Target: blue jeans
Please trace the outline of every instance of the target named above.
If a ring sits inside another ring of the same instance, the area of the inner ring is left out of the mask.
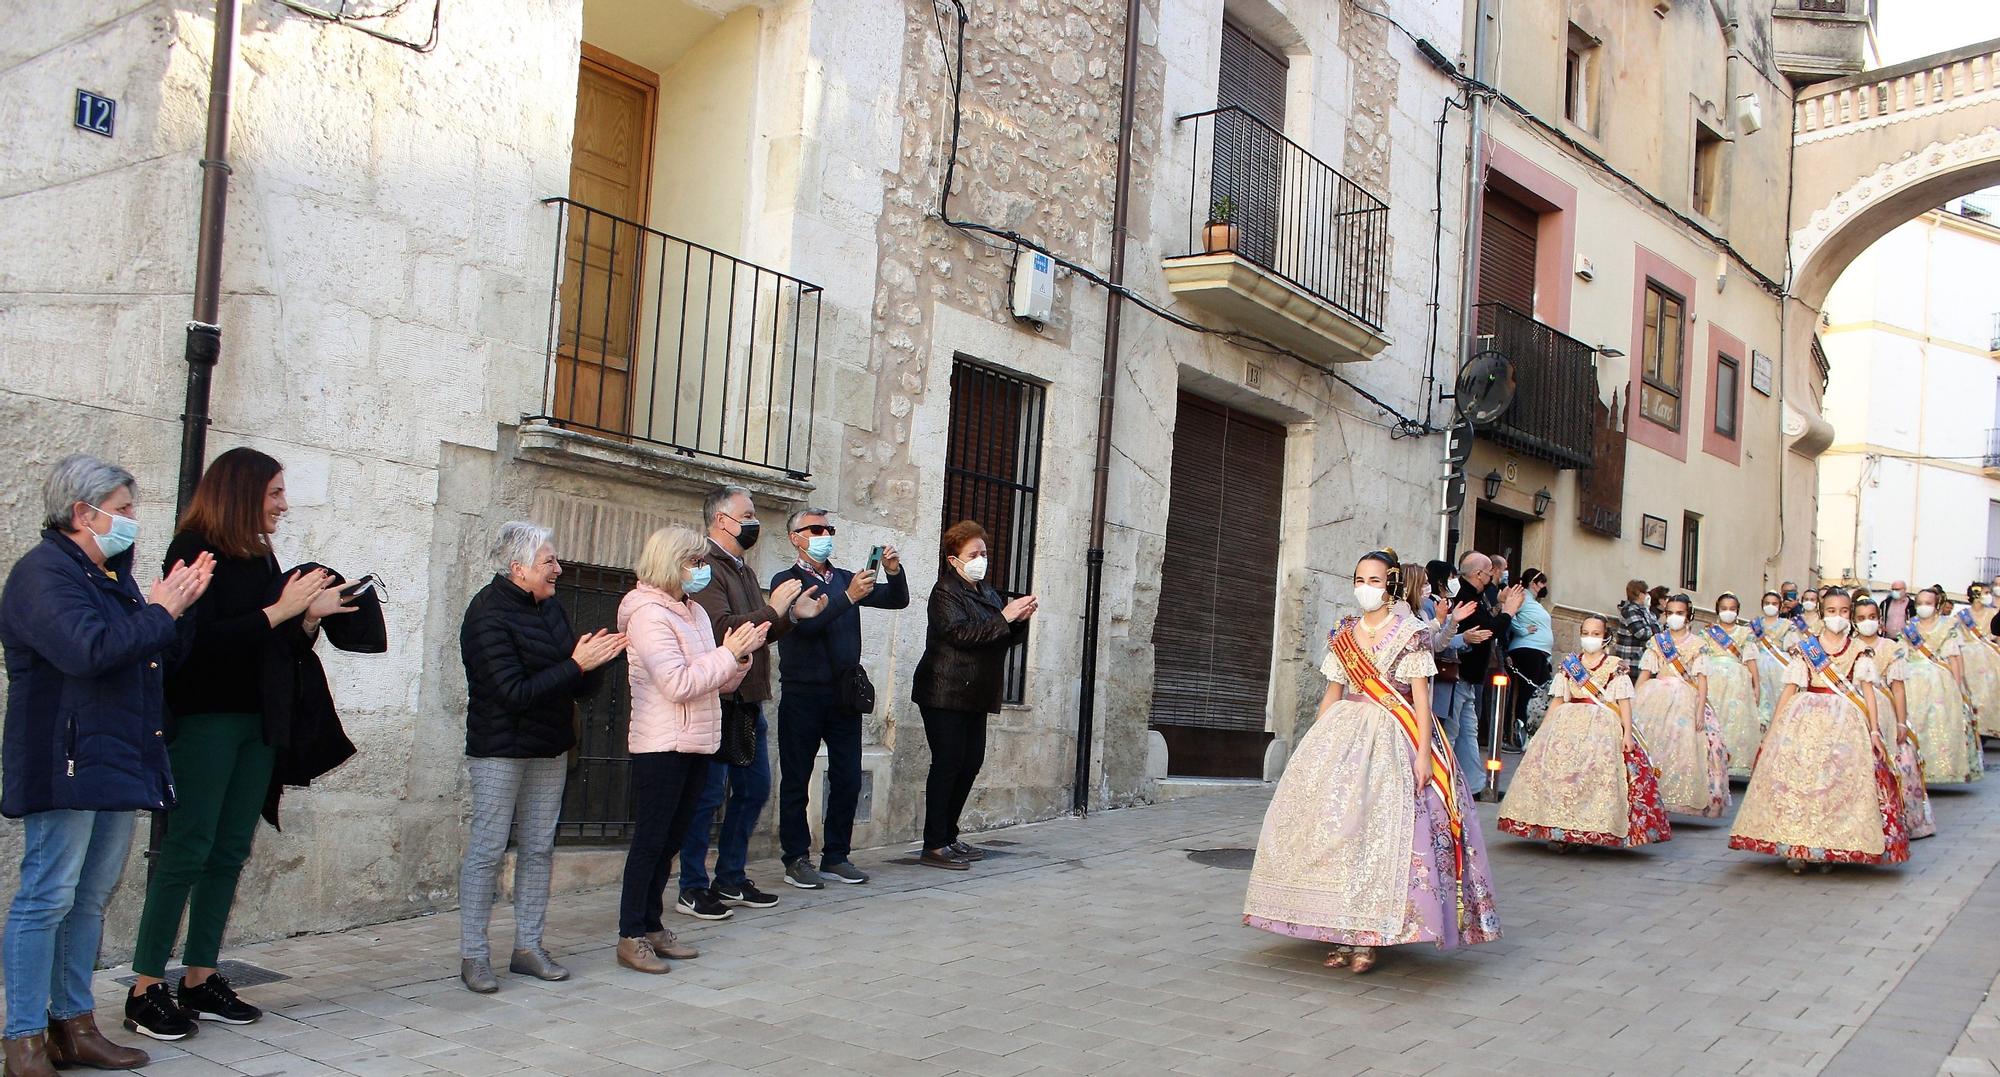
[[[95,1010],[91,981],[99,951],[106,905],[122,874],[134,829],[134,813],[52,810],[27,815],[19,884],[7,917],[4,942],[7,1011],[4,1036],[10,1039],[44,1032],[51,1017],[64,1021]]]
[[[682,892],[710,887],[707,860],[710,833],[716,812],[727,802],[717,846],[714,884],[734,889],[745,884],[749,841],[762,809],[769,797],[772,782],[768,748],[768,726],[760,707],[756,723],[755,747],[750,765],[738,767],[714,760],[707,764],[706,781],[680,849]]]
[[[1433,714],[1456,759],[1469,793],[1478,793],[1486,785],[1483,761],[1478,748],[1478,685],[1462,683],[1434,683],[1432,687],[1432,706]]]

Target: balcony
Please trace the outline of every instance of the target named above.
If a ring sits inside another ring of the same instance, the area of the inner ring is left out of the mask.
[[[1181,117],[1194,136],[1190,160],[1186,253],[1164,259],[1166,281],[1174,295],[1251,333],[1322,362],[1362,361],[1377,355],[1390,342],[1382,331],[1386,293],[1388,213],[1387,205],[1247,111],[1228,107]],[[1227,226],[1209,226],[1216,217],[1228,217]]]
[[[2000,428],[1988,428],[1986,443],[1982,466],[1986,471],[2000,471]]]
[[[525,421],[668,455],[719,461],[744,474],[780,473],[791,480],[805,480],[810,470],[821,287],[562,197],[543,199],[559,216],[553,262],[543,412]]]
[[[2000,354],[2000,311],[1992,314],[1992,323],[1989,335],[1989,351],[1996,354]]]
[[[1772,10],[1772,43],[1777,65],[1796,87],[1860,72],[1866,65],[1868,35],[1874,16],[1875,0],[1778,0]]]
[[[1479,437],[1555,463],[1559,468],[1586,468],[1592,465],[1594,437],[1593,407],[1599,395],[1593,348],[1499,302],[1475,306],[1475,324],[1479,342],[1475,350],[1496,350],[1512,361],[1516,386],[1512,405],[1500,419],[1479,431]]]

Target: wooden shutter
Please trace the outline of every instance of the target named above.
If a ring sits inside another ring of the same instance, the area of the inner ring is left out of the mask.
[[[1279,194],[1284,181],[1281,133],[1284,123],[1288,63],[1284,56],[1265,47],[1232,22],[1225,19],[1218,74],[1217,107],[1235,107],[1267,125],[1269,129],[1233,113],[1223,112],[1216,116],[1211,201],[1227,196],[1235,202],[1239,255],[1270,269],[1275,258],[1279,221]]]
[[[1178,402],[1158,615],[1154,631],[1155,671],[1151,721],[1154,725],[1263,733],[1273,641],[1285,431],[1281,427],[1183,392]]]
[[[1627,439],[1625,424],[1625,399],[1615,389],[1609,405],[1599,400],[1592,400],[1593,432],[1592,464],[1579,472],[1577,519],[1580,527],[1607,537],[1618,537],[1622,532],[1622,499]]]
[[[1534,316],[1537,216],[1532,210],[1502,193],[1488,189],[1485,196],[1482,223],[1478,280],[1478,300],[1482,303],[1495,302],[1502,303],[1525,315]]]

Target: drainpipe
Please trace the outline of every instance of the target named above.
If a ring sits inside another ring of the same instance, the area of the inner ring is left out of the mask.
[[[1111,450],[1131,184],[1131,149],[1135,108],[1140,0],[1126,0],[1123,78],[1121,96],[1104,344],[1101,367],[1089,544],[1086,561],[1086,590],[1081,652],[1072,808],[1080,816],[1088,813],[1104,557]]]
[[[1469,141],[1466,155],[1464,216],[1459,303],[1460,333],[1460,366],[1473,354],[1476,329],[1472,311],[1476,302],[1475,271],[1482,232],[1482,215],[1487,163],[1485,142],[1488,101],[1487,93],[1477,88],[1468,90]],[[1477,0],[1474,7],[1472,79],[1482,87],[1492,87],[1490,26],[1493,21],[1492,0]],[[1452,561],[1460,532],[1463,505],[1442,517],[1439,558]]]
[[[218,360],[220,348],[219,303],[222,249],[230,167],[227,162],[231,91],[240,7],[239,0],[217,0],[205,144],[199,165],[202,179],[192,318],[187,324],[184,351],[187,375],[175,516],[177,522],[189,506],[204,466],[212,372]],[[147,877],[151,879],[165,832],[163,812],[150,813],[147,851]]]
[[[219,302],[221,266],[229,175],[228,152],[231,92],[240,0],[217,0],[205,144],[200,164],[202,181],[192,318],[187,325],[184,356],[188,367],[176,508],[177,518],[188,507],[205,462],[205,439],[209,418],[211,376],[220,352]]]

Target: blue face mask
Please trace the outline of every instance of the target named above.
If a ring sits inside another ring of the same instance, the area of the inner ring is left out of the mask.
[[[834,538],[830,536],[818,536],[810,539],[808,543],[808,556],[817,563],[823,564],[827,562],[834,548]]]
[[[688,571],[684,584],[684,593],[690,595],[700,592],[710,584],[712,577],[712,566],[704,564]]]
[[[108,560],[118,556],[131,548],[139,534],[139,523],[132,518],[107,512],[95,506],[90,506],[96,511],[108,517],[111,521],[110,532],[102,535],[92,533],[92,537],[103,555]]]

